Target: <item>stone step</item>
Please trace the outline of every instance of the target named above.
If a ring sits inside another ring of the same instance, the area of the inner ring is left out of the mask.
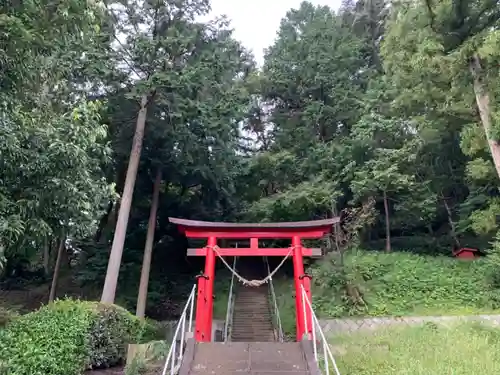
[[[266,296],[262,295],[263,296],[257,295],[250,295],[246,296],[236,297],[235,302],[248,303],[267,304],[269,303],[269,299],[267,298],[267,294]]]
[[[240,309],[234,311],[234,314],[243,317],[249,317],[254,318],[257,320],[261,318],[268,318],[272,316],[272,314],[270,313],[268,308],[263,309],[253,309],[249,311],[248,310]],[[259,311],[259,314],[254,314]]]
[[[242,310],[246,308],[264,308],[269,306],[269,302],[267,301],[259,301],[255,299],[250,299],[247,301],[235,300],[235,309]]]
[[[247,325],[240,325],[238,326],[234,325],[232,331],[233,332],[241,332],[248,331],[250,330],[255,331],[259,330],[260,331],[264,329],[272,329],[272,324],[268,323],[261,323],[263,324]]]
[[[250,310],[260,311],[264,311],[265,310],[269,312],[269,305],[267,304],[258,305],[254,304],[238,304],[238,302],[235,302],[235,306],[234,311],[242,313],[246,312]]]
[[[238,317],[233,319],[233,325],[236,325],[236,323],[240,324],[244,326],[252,326],[265,325],[272,324],[272,321],[270,315],[266,318],[263,317],[257,318],[253,316],[244,317],[240,316]]]
[[[210,374],[217,375],[306,375],[310,373],[301,348],[300,343],[279,343],[257,342],[238,343],[233,342],[229,343],[198,343],[195,348],[194,358],[190,367],[189,375],[206,375]]]
[[[263,328],[258,328],[250,327],[246,329],[233,330],[231,331],[232,335],[233,338],[238,337],[252,337],[252,335],[263,335],[267,337],[271,336],[273,335],[273,331],[271,327]]]
[[[258,322],[251,324],[253,323],[242,323],[238,321],[234,322],[233,320],[233,331],[244,328],[246,329],[254,327],[256,328],[267,327],[272,327],[272,323],[269,321],[265,322],[265,321]]]
[[[246,295],[248,296],[244,296],[236,297],[235,302],[250,303],[252,302],[264,304],[268,302],[268,300],[267,295],[263,296],[265,295],[259,296],[261,295]]]
[[[266,320],[262,320],[252,321],[251,318],[247,318],[249,319],[233,319],[233,324],[234,328],[237,325],[247,327],[268,326],[272,326],[272,324],[271,319]]]
[[[257,287],[239,286],[236,292],[233,315],[231,334],[231,339],[235,341],[274,341],[274,331],[272,321],[272,316],[269,304],[269,294],[268,285],[266,284]],[[262,279],[266,274],[266,270],[261,259],[246,259],[239,269],[241,275],[248,279]]]
[[[272,336],[273,330],[271,326],[267,326],[269,327],[246,327],[238,329],[235,329],[231,331],[233,337],[239,336],[252,337],[252,335],[256,335],[258,334],[268,336]]]
[[[245,330],[235,330],[231,331],[233,337],[252,337],[252,335],[262,335],[267,337],[273,335],[273,330],[269,327],[265,329],[254,328],[253,327]]]
[[[255,326],[237,327],[239,328],[234,327],[231,331],[233,335],[238,334],[246,334],[246,333],[250,334],[256,332],[264,332],[264,333],[273,331],[273,327],[270,325],[266,325],[268,326],[261,325],[263,326]]]
[[[236,330],[236,328],[231,331],[233,336],[237,335],[246,335],[251,336],[251,334],[261,333],[264,334],[268,334],[269,332],[273,332],[272,327],[270,326],[264,327],[257,327],[253,326],[251,327],[246,327],[242,328],[238,327]]]
[[[238,339],[237,341],[241,342],[244,339],[248,339],[251,341],[259,341],[268,342],[268,338],[273,337],[274,337],[274,333],[272,331],[268,330],[263,330],[259,331],[257,330],[255,331],[238,331],[232,332],[232,339],[234,340]],[[267,339],[265,340],[258,340],[259,337],[264,337]]]
[[[235,327],[232,330],[233,335],[237,333],[240,334],[258,332],[273,332],[272,326],[270,325],[260,325],[262,326],[257,326]]]
[[[240,298],[236,298],[235,301],[237,303],[249,304],[266,305],[268,304],[268,301],[267,296],[262,299],[260,297],[256,296],[252,296],[250,297]]]

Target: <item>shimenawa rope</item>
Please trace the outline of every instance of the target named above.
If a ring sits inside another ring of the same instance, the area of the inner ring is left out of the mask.
[[[295,247],[293,246],[289,248],[289,252],[287,254],[282,260],[278,266],[262,280],[248,280],[243,277],[232,267],[227,262],[221,255],[218,250],[221,249],[217,246],[207,246],[207,248],[211,248],[215,253],[221,260],[224,265],[231,271],[238,280],[240,282],[245,286],[258,287],[269,282],[282,266],[292,253]]]

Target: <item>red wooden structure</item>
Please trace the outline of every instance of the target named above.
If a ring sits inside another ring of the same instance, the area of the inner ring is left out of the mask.
[[[482,252],[477,249],[473,248],[461,248],[453,252],[453,256],[458,258],[465,259],[473,259],[484,255]]]
[[[169,218],[170,222],[177,225],[180,232],[185,234],[188,238],[207,239],[207,245],[202,248],[188,249],[188,256],[205,256],[205,269],[203,274],[198,277],[197,299],[195,320],[195,340],[199,342],[208,342],[212,340],[213,299],[213,290],[216,255],[214,249],[217,245],[217,239],[250,239],[250,248],[217,248],[218,253],[222,256],[286,256],[292,251],[291,257],[293,261],[296,310],[297,341],[300,341],[305,334],[312,334],[312,318],[311,313],[303,304],[301,288],[305,289],[311,302],[311,276],[304,273],[303,256],[321,256],[321,249],[306,248],[302,246],[302,239],[315,239],[320,238],[331,231],[334,224],[339,222],[339,218],[312,221],[277,223],[232,223],[197,221],[174,218]],[[291,239],[291,248],[259,248],[259,239]],[[304,325],[306,320],[307,331]],[[306,315],[304,320],[304,311]]]

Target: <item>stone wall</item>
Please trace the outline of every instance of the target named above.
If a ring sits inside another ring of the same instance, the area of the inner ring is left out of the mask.
[[[172,341],[176,328],[178,321],[163,321],[162,324],[165,330],[165,338],[168,342]],[[219,339],[216,341],[221,341],[220,339],[224,332],[224,326],[225,322],[222,320],[215,320],[214,318],[212,328],[212,337]],[[195,323],[193,321],[193,330]],[[188,328],[186,322],[186,331]]]
[[[408,326],[415,326],[427,323],[434,323],[439,325],[454,324],[461,321],[474,322],[472,321],[483,322],[495,326],[500,326],[500,315],[473,315],[471,316],[436,316],[414,317],[381,317],[350,319],[320,319],[319,322],[325,334],[354,333],[352,332],[373,331],[387,327]],[[224,321],[220,320],[214,320],[212,328],[212,337],[218,341],[222,339],[224,328]],[[165,325],[167,341],[171,341],[176,327],[177,321],[168,321],[162,323]]]
[[[371,331],[387,327],[405,326],[403,325],[411,326],[420,325],[426,323],[434,323],[439,325],[454,324],[461,321],[466,321],[470,322],[474,321],[481,322],[497,326],[500,326],[500,315],[475,315],[471,316],[437,316],[415,317],[379,317],[356,319],[326,319],[320,320],[320,324],[325,334],[346,333],[350,333],[360,331]]]

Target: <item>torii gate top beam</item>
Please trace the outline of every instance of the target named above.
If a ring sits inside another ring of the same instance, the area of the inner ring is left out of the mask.
[[[305,334],[309,337],[313,337],[312,331],[313,323],[311,312],[307,308],[304,295],[311,301],[310,275],[304,273],[303,256],[321,256],[321,249],[309,249],[303,247],[302,239],[311,239],[320,238],[331,231],[333,225],[339,222],[339,217],[331,219],[312,221],[277,223],[234,223],[198,221],[175,218],[169,218],[170,222],[177,225],[180,232],[184,234],[189,238],[207,238],[207,245],[202,248],[187,249],[188,255],[205,257],[205,272],[198,277],[198,289],[196,317],[195,339],[199,342],[211,341],[213,309],[213,292],[215,272],[216,256],[223,258],[227,256],[283,256],[292,258],[294,273],[297,337],[297,341],[301,341]],[[221,248],[217,246],[218,239],[250,239],[250,248]],[[286,249],[282,248],[259,248],[259,239],[291,239],[291,246]]]
[[[222,239],[245,239],[249,238],[266,239],[282,239],[286,238],[299,237],[303,239],[313,239],[320,238],[332,231],[332,226],[340,221],[339,217],[321,220],[277,223],[238,223],[216,222],[200,221],[175,218],[169,218],[170,222],[177,225],[180,232],[185,234],[189,238],[203,238],[214,237]]]

